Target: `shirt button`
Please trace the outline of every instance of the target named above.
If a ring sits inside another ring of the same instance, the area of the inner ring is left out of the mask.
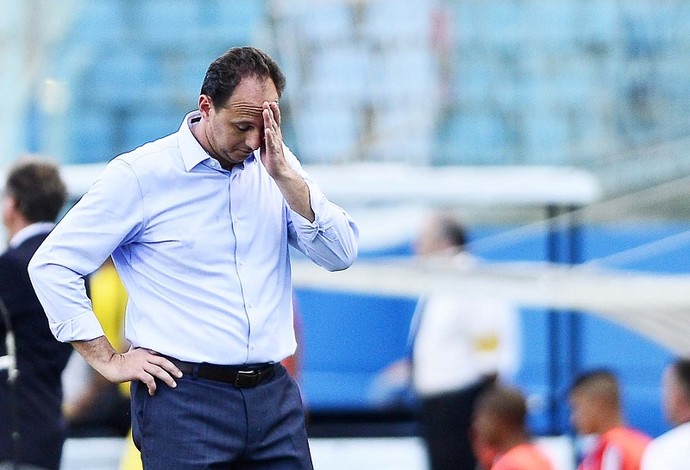
[[[252,303],[248,303],[248,308],[250,309],[254,308],[253,307]]]

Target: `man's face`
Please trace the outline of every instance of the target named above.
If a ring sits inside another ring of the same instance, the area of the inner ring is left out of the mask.
[[[8,194],[4,194],[2,198],[2,221],[5,228],[9,228],[11,226],[17,215],[16,205],[16,201],[14,197]]]
[[[440,232],[438,220],[433,216],[425,220],[419,233],[414,243],[414,251],[417,256],[428,256],[437,254],[448,248],[448,245],[443,238]]]
[[[571,408],[571,422],[576,431],[582,435],[592,434],[596,432],[596,422],[597,410],[596,399],[585,394],[576,391],[570,395],[569,399]]]
[[[261,147],[264,143],[263,102],[277,102],[279,98],[278,93],[272,80],[250,76],[242,79],[226,103],[222,106],[212,103],[209,97],[202,95],[199,100],[199,105],[203,118],[207,120],[206,135],[210,148],[211,155],[217,159],[224,168],[228,169],[237,163],[243,162],[255,150]]]

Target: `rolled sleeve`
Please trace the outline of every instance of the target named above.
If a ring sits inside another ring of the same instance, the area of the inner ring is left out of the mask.
[[[58,341],[64,342],[68,342],[81,339],[86,340],[94,339],[104,335],[103,329],[95,316],[89,313],[85,313],[61,322],[49,322],[49,326],[53,334]]]
[[[297,241],[296,246],[315,263],[331,271],[347,269],[355,260],[358,252],[358,228],[347,212],[337,205],[329,201],[318,186],[301,166],[289,149],[285,148],[288,160],[294,169],[302,176],[308,187],[311,206],[315,216],[315,220],[311,222],[288,207],[289,215]]]
[[[134,235],[139,229],[143,215],[141,191],[137,179],[127,164],[116,159],[107,166],[104,172],[84,197],[68,212],[35,253],[29,264],[28,272],[36,294],[46,313],[51,330],[57,339],[64,342],[93,339],[103,335],[103,331],[94,313],[86,293],[84,278],[98,268],[120,243]]]

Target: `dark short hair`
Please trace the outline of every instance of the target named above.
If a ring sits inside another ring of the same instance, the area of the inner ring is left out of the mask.
[[[576,377],[570,389],[571,394],[582,392],[590,396],[597,396],[613,405],[620,406],[620,389],[617,378],[614,372],[605,368],[600,368],[587,371]]]
[[[524,429],[527,415],[527,405],[523,393],[517,388],[499,385],[495,385],[486,389],[480,394],[474,407],[474,411],[475,415],[482,413],[490,416],[504,423],[512,428],[519,429]]]
[[[245,46],[232,48],[212,62],[208,68],[202,85],[200,93],[209,96],[214,105],[223,108],[242,79],[246,77],[258,77],[264,79],[271,79],[277,90],[280,98],[285,87],[285,77],[276,62],[265,53],[257,48]]]
[[[34,157],[20,159],[10,170],[5,186],[5,194],[12,197],[15,201],[17,209],[29,222],[54,222],[58,216],[66,200],[67,194],[66,187],[60,176],[57,165],[47,160]]]
[[[463,248],[467,242],[467,233],[465,228],[458,218],[449,214],[438,214],[438,226],[440,235],[446,240],[456,247]]]
[[[571,390],[575,390],[596,382],[617,382],[617,379],[615,375],[611,370],[603,368],[595,369],[584,372],[577,376],[572,383]]]

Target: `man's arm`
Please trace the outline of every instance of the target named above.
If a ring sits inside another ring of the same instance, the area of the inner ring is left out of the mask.
[[[352,220],[343,209],[327,200],[316,185],[302,169],[296,158],[283,143],[280,128],[281,119],[278,104],[265,102],[263,111],[264,125],[264,143],[261,148],[261,160],[269,175],[273,178],[292,212],[290,229],[295,237],[290,241],[314,262],[330,271],[341,270],[350,266],[356,258],[358,249],[358,229]]]
[[[110,381],[118,383],[137,379],[145,384],[151,396],[156,392],[156,384],[155,379],[159,379],[171,387],[175,387],[176,383],[173,377],[182,377],[182,372],[171,362],[153,351],[141,348],[131,349],[125,353],[117,353],[105,336],[101,336],[92,340],[70,342],[74,347],[94,369]]]
[[[103,334],[103,329],[95,315],[85,290],[84,277],[101,266],[118,245],[134,238],[142,227],[143,213],[141,190],[138,179],[127,162],[117,159],[109,163],[101,176],[73,209],[69,211],[38,249],[29,263],[28,270],[35,292],[45,310],[52,333],[59,341],[71,343],[74,347],[95,370],[112,382],[121,382],[129,380],[142,380],[152,394],[156,389],[155,377],[173,387],[175,383],[173,377],[179,377],[179,370],[164,358],[144,349],[135,349],[123,354],[117,353]]]
[[[265,102],[263,111],[264,127],[264,144],[261,150],[261,159],[270,176],[274,179],[290,208],[312,223],[315,219],[315,215],[310,201],[309,188],[304,180],[288,163],[283,152],[283,142],[280,127],[281,118],[278,104]]]

